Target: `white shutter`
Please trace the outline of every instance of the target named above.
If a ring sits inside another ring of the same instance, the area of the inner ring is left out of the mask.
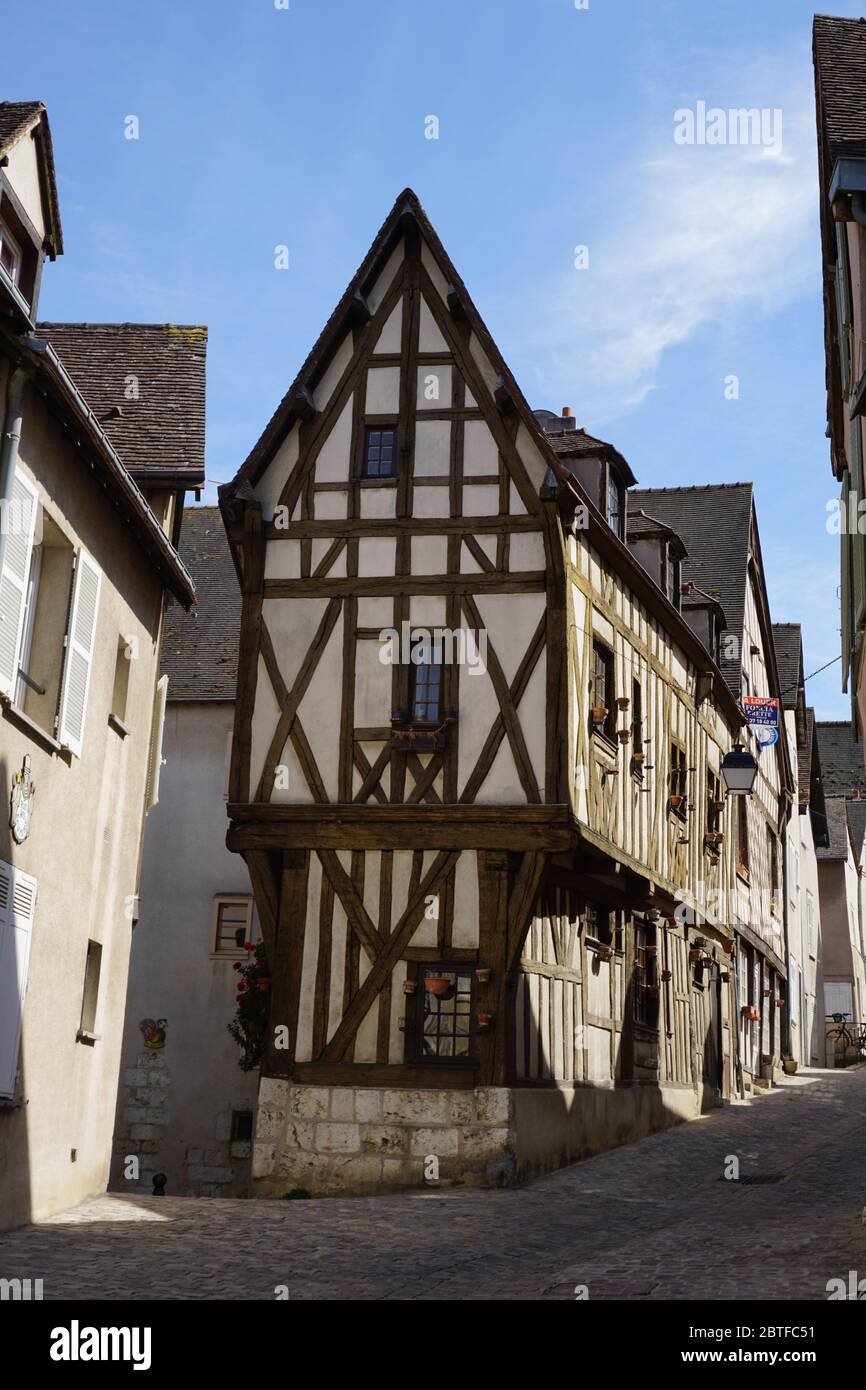
[[[13,1098],[16,1081],[22,1017],[26,990],[30,945],[37,893],[37,883],[35,879],[0,860],[0,1097]]]
[[[101,572],[92,557],[81,548],[76,557],[62,684],[57,737],[59,742],[77,756],[81,756],[87,701],[95,640]]]
[[[149,812],[158,802],[158,795],[161,767],[163,763],[162,750],[168,683],[168,677],[164,675],[158,681],[156,686],[151,731],[150,752],[149,756],[145,805],[145,813]]]
[[[16,470],[13,482],[12,496],[0,520],[6,531],[6,543],[2,573],[0,577],[0,694],[12,697],[17,681],[22,628],[24,622],[26,593],[38,505],[37,493],[31,483]]]

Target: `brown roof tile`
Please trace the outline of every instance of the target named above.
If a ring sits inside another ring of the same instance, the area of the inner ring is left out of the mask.
[[[834,159],[842,155],[861,157],[866,155],[866,32],[866,21],[862,18],[841,18],[816,14],[813,23],[813,51],[819,111],[831,154]]]
[[[235,699],[241,612],[241,594],[219,507],[190,507],[184,513],[179,551],[196,585],[197,604],[188,613],[172,600],[166,612],[160,668],[169,678],[168,696],[169,700],[231,700]]]
[[[49,340],[135,481],[147,484],[163,478],[193,488],[203,485],[205,477],[205,380],[207,328],[167,324],[106,324],[41,322],[36,331]],[[137,379],[137,398],[128,398],[130,377]]]
[[[43,172],[49,206],[49,241],[52,259],[63,252],[62,233],[51,134],[45,106],[41,101],[0,102],[0,154],[4,153],[14,145],[21,136],[38,125]]]

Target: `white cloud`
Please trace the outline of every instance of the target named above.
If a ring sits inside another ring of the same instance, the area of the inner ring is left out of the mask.
[[[673,115],[651,133],[642,152],[612,176],[594,233],[580,237],[589,247],[589,269],[565,271],[540,307],[532,335],[542,395],[567,398],[579,384],[580,416],[599,424],[632,410],[654,389],[664,352],[685,342],[707,324],[728,325],[743,314],[766,314],[787,305],[813,283],[817,270],[813,245],[817,190],[813,97],[802,53],[787,74],[774,73],[772,106],[783,109],[782,148],[729,145],[676,145],[673,139]],[[755,91],[766,92],[770,84],[763,68],[754,81]],[[748,74],[736,73],[738,91],[748,84]]]

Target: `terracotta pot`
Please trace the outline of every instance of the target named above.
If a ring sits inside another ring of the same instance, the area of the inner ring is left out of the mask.
[[[599,706],[597,707],[592,707],[592,719],[595,724],[603,723],[608,713],[608,708]]]
[[[493,1022],[494,1016],[492,1013],[482,1012],[478,1012],[476,1016],[479,1029],[485,1030],[490,1028]]]
[[[672,794],[668,800],[672,808],[678,808],[684,803],[684,797],[680,794]]]
[[[410,995],[415,993],[417,989],[417,985],[416,981],[406,979],[403,984],[403,990],[404,994]]]
[[[611,946],[605,945],[599,945],[598,952],[599,958],[603,961],[610,961],[613,956],[613,950]]]
[[[672,978],[672,972],[669,970],[663,970],[660,974],[661,981],[665,983],[669,982]]]
[[[631,740],[631,730],[627,729],[619,729],[617,733],[618,740],[625,745]]]
[[[450,980],[444,977],[429,977],[424,979],[424,987],[427,992],[437,997],[441,997],[445,995],[451,987],[452,983]]]
[[[629,697],[617,697],[616,702],[618,708],[623,711],[629,709],[630,701]]]
[[[478,968],[475,973],[478,983],[485,984],[490,982],[492,971],[488,968]]]

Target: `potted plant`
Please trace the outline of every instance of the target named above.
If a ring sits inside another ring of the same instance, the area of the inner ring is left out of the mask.
[[[703,958],[703,952],[699,947],[693,946],[689,951],[689,958],[693,961],[697,962]]]
[[[709,862],[711,866],[717,866],[720,862],[720,857],[717,853],[712,853],[708,856],[709,858]]]
[[[617,730],[617,737],[621,744],[627,744],[631,738],[631,730],[627,728]]]
[[[630,703],[630,699],[626,695],[621,697],[617,697],[616,702],[618,708],[622,711],[628,710]]]
[[[493,1023],[494,1015],[488,1012],[478,1012],[476,1016],[479,1030],[489,1030]]]
[[[245,962],[235,961],[233,968],[238,975],[235,1018],[226,1026],[228,1031],[241,1050],[238,1066],[246,1072],[259,1068],[262,1059],[264,1028],[267,1020],[271,982],[263,940],[255,944],[249,941],[244,943],[244,949],[251,953],[251,959]]]
[[[603,943],[598,945],[598,955],[600,960],[605,961],[610,961],[613,957],[613,950],[612,946]]]
[[[446,977],[442,976],[429,976],[424,979],[424,987],[427,992],[438,998],[445,996],[452,987],[452,981]]]
[[[403,984],[403,992],[408,995],[414,994],[417,989],[417,981],[406,979]]]
[[[672,978],[672,970],[666,969],[661,971],[660,976],[661,981],[665,983],[670,982]]]
[[[671,808],[678,809],[682,807],[685,799],[682,794],[675,793],[670,795],[669,802]]]
[[[784,1070],[787,1075],[795,1075],[798,1069],[798,1060],[790,1056],[783,1056],[782,1061]]]
[[[490,968],[478,968],[475,973],[477,982],[483,984],[489,983],[492,973]]]
[[[603,723],[607,716],[609,711],[606,707],[598,706],[594,706],[591,711],[592,721],[594,724],[598,725]]]

